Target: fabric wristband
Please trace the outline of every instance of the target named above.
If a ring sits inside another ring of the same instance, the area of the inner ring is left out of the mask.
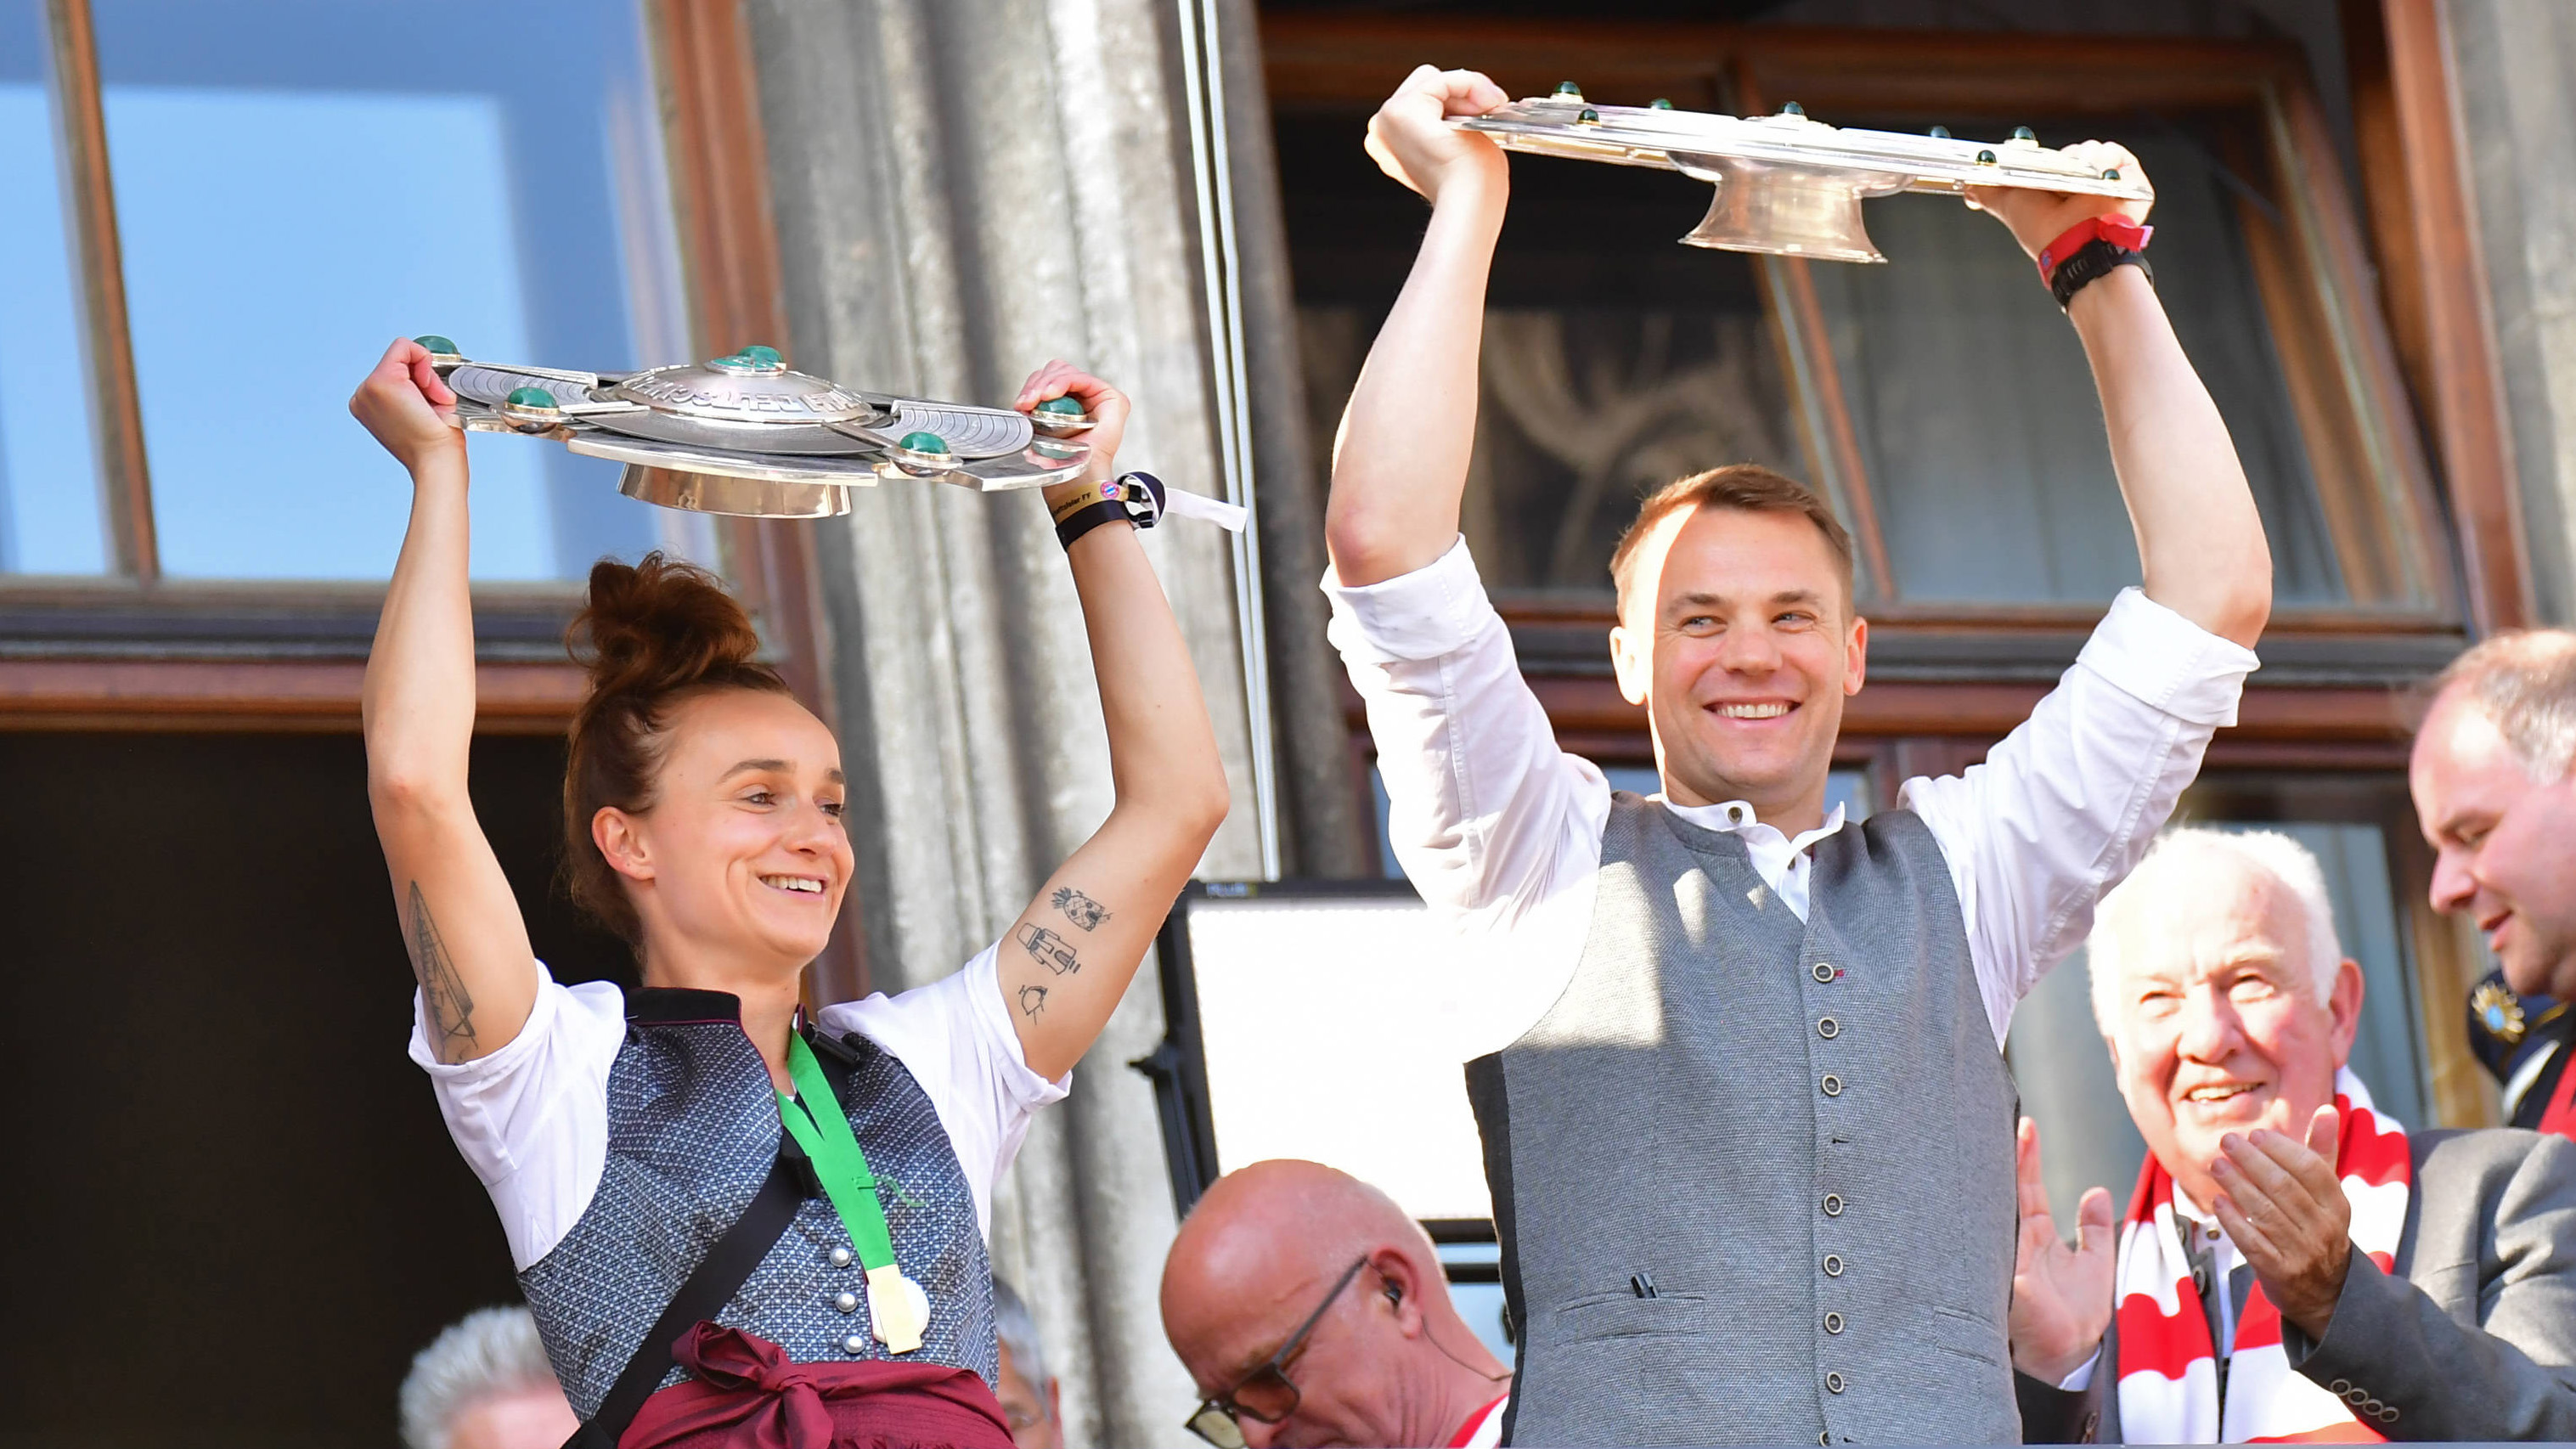
[[[2136,266],[2153,286],[2153,269],[2142,254],[2135,250],[2117,246],[2109,240],[2098,238],[2087,242],[2059,264],[2049,282],[2051,294],[2063,310],[2070,308],[2073,297],[2085,287],[2122,266]]]
[[[1102,525],[1118,522],[1133,522],[1124,503],[1112,500],[1093,501],[1056,521],[1056,532],[1061,546],[1068,550],[1084,535]]]
[[[2053,284],[2056,270],[2087,244],[2096,240],[2106,240],[2118,248],[2142,253],[2152,237],[2154,227],[2114,214],[2106,214],[2087,218],[2067,229],[2039,252],[2036,263],[2044,283]]]

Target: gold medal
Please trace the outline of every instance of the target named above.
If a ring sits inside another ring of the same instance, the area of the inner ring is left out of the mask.
[[[929,1306],[926,1292],[917,1282],[904,1275],[896,1264],[866,1270],[872,1335],[893,1354],[904,1354],[920,1349],[929,1321]]]

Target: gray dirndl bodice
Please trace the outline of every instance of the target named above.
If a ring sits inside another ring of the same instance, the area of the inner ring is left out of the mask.
[[[767,1066],[740,1027],[737,998],[712,991],[649,989],[627,993],[628,1034],[607,1078],[608,1142],[603,1175],[588,1208],[561,1242],[518,1276],[553,1365],[578,1416],[588,1420],[689,1272],[750,1202],[778,1158],[783,1131]],[[921,1348],[894,1361],[945,1363],[999,1379],[989,1261],[970,1187],[932,1103],[900,1060],[863,1036],[809,1030],[808,1039],[829,1075],[844,1083],[841,1103],[875,1177],[899,1264],[927,1292],[932,1316]],[[717,1320],[778,1343],[796,1363],[892,1358],[869,1332],[864,1273],[830,1202],[816,1191]],[[688,1376],[675,1366],[664,1387]]]

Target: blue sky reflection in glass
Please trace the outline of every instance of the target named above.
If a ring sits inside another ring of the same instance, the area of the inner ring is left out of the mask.
[[[349,390],[391,337],[436,331],[480,357],[615,369],[677,359],[642,355],[637,338],[664,308],[637,298],[669,280],[651,261],[668,238],[623,236],[637,227],[668,233],[667,201],[632,158],[659,153],[656,139],[618,134],[652,112],[635,9],[617,0],[580,0],[548,8],[543,45],[496,46],[523,10],[485,2],[442,7],[434,24],[416,10],[295,0],[96,0],[103,90],[163,568],[175,578],[378,580],[390,574],[409,506],[406,481],[344,411]],[[474,576],[492,582],[578,578],[598,555],[634,556],[659,541],[651,509],[616,494],[616,465],[500,437],[474,442]],[[654,336],[656,353],[683,343]]]
[[[0,442],[0,573],[95,575],[107,569],[106,529],[94,446],[79,308],[81,282],[73,263],[70,221],[64,207],[54,119],[44,71],[43,5],[36,0],[0,0],[0,279]]]

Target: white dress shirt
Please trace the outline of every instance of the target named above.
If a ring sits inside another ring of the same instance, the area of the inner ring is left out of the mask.
[[[1436,993],[1451,1044],[1464,1060],[1504,1048],[1536,1025],[1574,977],[1589,930],[1611,790],[1595,764],[1559,750],[1545,711],[1520,674],[1506,623],[1493,609],[1462,540],[1430,566],[1371,586],[1345,587],[1329,572],[1330,634],[1365,705],[1390,806],[1389,841],[1403,869],[1434,910],[1451,914],[1463,935],[1506,948],[1461,951],[1436,968],[1449,976]],[[2133,588],[2122,591],[2072,666],[2026,721],[1961,776],[1906,780],[1898,800],[1926,823],[1952,874],[1983,1002],[2000,1047],[2019,999],[2087,936],[2097,899],[2136,863],[2193,777],[2215,727],[2233,723],[2244,677],[2258,665],[2252,651],[2212,635]],[[1809,846],[1843,827],[1840,810],[1821,827],[1790,840],[1740,802],[1668,809],[1692,823],[1741,836],[1761,877],[1803,921],[1808,908]]]
[[[519,1270],[540,1261],[588,1209],[606,1167],[608,1074],[626,1038],[623,992],[612,982],[558,985],[540,963],[531,963],[541,980],[529,1020],[511,1041],[487,1056],[459,1064],[440,1064],[429,1050],[415,993],[415,1021],[408,1054],[431,1076],[437,1100],[457,1147],[488,1190]],[[881,994],[819,1010],[815,1023],[825,1031],[864,1035],[902,1062],[932,1103],[974,1197],[979,1224],[989,1238],[992,1188],[1016,1156],[1034,1111],[1067,1095],[1070,1075],[1048,1082],[1028,1067],[1016,1031],[1001,1001],[995,948],[989,946],[960,971],[892,998]]]

